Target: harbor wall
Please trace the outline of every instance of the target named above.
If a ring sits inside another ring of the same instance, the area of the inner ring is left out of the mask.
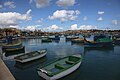
[[[5,64],[2,59],[2,48],[0,46],[0,80],[15,80],[15,78],[14,77]]]

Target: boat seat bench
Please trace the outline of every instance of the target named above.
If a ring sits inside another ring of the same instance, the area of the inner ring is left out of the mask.
[[[69,61],[75,62],[79,60],[80,58],[73,56],[69,56],[68,62]]]
[[[65,66],[62,65],[58,63],[56,65],[55,63],[55,68],[61,69],[65,69]]]
[[[71,65],[75,63],[76,62],[70,61],[65,61],[66,63]]]

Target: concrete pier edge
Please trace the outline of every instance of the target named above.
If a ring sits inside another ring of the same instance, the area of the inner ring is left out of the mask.
[[[0,48],[0,80],[15,80],[14,76],[12,74],[5,64],[1,58],[2,52],[1,46]]]

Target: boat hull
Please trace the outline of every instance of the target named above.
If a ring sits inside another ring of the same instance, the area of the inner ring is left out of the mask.
[[[52,40],[50,39],[48,40],[42,40],[42,43],[47,42],[52,42]]]
[[[83,45],[85,46],[83,47],[88,48],[96,48],[109,47],[113,47],[115,46],[111,43],[88,43]]]
[[[22,60],[15,59],[17,62],[24,63],[32,61],[43,57],[48,53],[46,51],[45,53],[38,56],[34,56],[36,57],[29,58]]]
[[[82,40],[77,41],[73,40],[70,42],[75,43],[84,43],[84,41]]]
[[[55,80],[63,77],[71,73],[77,69],[78,69],[81,63],[81,61],[72,67],[58,74],[51,77],[48,76],[44,73],[40,71],[38,71],[39,76],[40,76],[45,79],[48,80]]]
[[[2,48],[3,53],[4,52],[9,51],[7,52],[12,51],[14,51],[19,50],[24,48],[24,45],[23,47],[21,42],[16,44],[11,45],[13,44],[9,45],[3,45]]]
[[[6,49],[5,54],[6,57],[12,55],[19,54],[20,53],[24,53],[25,51],[25,46],[22,46],[24,47],[13,49]]]
[[[2,48],[8,49],[11,48],[15,48],[23,46],[22,45],[22,43],[20,42],[16,44],[12,44],[8,45],[7,44],[2,46]]]

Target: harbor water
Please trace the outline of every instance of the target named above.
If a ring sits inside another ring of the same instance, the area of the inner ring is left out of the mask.
[[[15,62],[14,57],[18,55],[19,54],[13,54],[6,57],[4,54],[3,59],[3,60],[10,70],[13,75],[16,79],[17,80],[44,80],[44,79],[40,77],[37,73],[37,67],[39,67],[49,63],[60,58],[74,54],[79,54],[83,55],[83,60],[81,65],[77,70],[70,74],[60,79],[61,80],[120,80],[120,54],[119,49],[120,51],[120,46],[116,45],[112,48],[108,48],[104,47],[99,49],[85,49],[83,44],[73,43],[70,42],[72,41],[66,41],[65,38],[61,38],[60,41],[53,41],[49,43],[43,43],[42,44],[41,39],[22,39],[23,44],[25,47],[25,52],[37,51],[35,50],[37,50],[46,48],[48,52],[46,56],[42,58],[28,63],[22,64]]]

